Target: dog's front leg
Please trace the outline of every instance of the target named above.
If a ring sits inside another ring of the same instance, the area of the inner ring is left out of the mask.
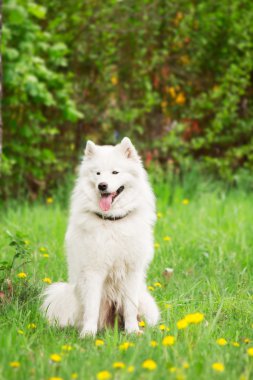
[[[83,325],[80,336],[83,337],[90,335],[95,336],[97,332],[99,313],[100,306],[102,293],[102,289],[104,281],[104,276],[100,273],[93,271],[88,271],[90,272],[85,272],[84,277],[80,282],[79,285],[81,300],[83,307],[84,312],[83,317]]]
[[[126,278],[124,282],[124,287],[123,312],[125,325],[125,329],[127,333],[136,333],[140,332],[137,318],[139,298],[140,287],[142,278],[142,273],[136,271],[132,271],[128,273]]]

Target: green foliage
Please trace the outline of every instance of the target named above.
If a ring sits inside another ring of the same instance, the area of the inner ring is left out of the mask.
[[[9,250],[14,251],[12,255],[8,251],[8,259],[0,260],[0,289],[1,299],[4,301],[10,301],[12,298],[14,293],[19,296],[23,294],[27,287],[26,281],[23,282],[23,286],[17,283],[17,270],[22,267],[22,271],[27,266],[25,265],[31,261],[31,253],[30,243],[22,233],[18,231],[14,234],[9,231],[6,231],[6,234],[9,240]],[[2,257],[7,256],[2,254]]]
[[[240,0],[216,2],[209,0],[161,0],[154,2],[150,0],[106,1],[95,2],[47,0],[42,4],[21,0],[7,0],[4,6],[3,51],[5,91],[4,100],[4,152],[2,171],[1,193],[6,196],[10,193],[18,194],[24,186],[34,197],[40,191],[49,191],[68,169],[73,169],[82,150],[85,138],[91,138],[100,143],[114,143],[125,135],[129,135],[150,161],[168,162],[178,170],[183,166],[190,166],[194,160],[199,162],[205,170],[216,174],[232,183],[253,169],[253,103],[252,99],[253,47],[253,3],[249,0]]]
[[[12,261],[1,261],[0,264],[0,271],[7,271],[11,272],[17,259],[20,259],[22,266],[25,263],[31,254],[31,251],[29,245],[29,241],[25,238],[23,234],[19,232],[17,232],[14,234],[8,231],[6,233],[8,236],[10,240],[9,246],[13,248],[14,248],[15,252],[11,260]]]
[[[68,48],[63,42],[58,42],[54,34],[44,29],[42,25],[46,18],[47,9],[31,1],[13,0],[7,0],[4,6],[3,48],[4,76],[4,83],[5,93],[3,103],[4,140],[3,173],[1,184],[1,192],[6,195],[10,191],[18,195],[21,191],[20,186],[26,185],[25,189],[36,193],[41,188],[46,188],[45,178],[49,182],[55,175],[60,173],[66,168],[66,164],[61,158],[61,149],[54,149],[60,140],[66,124],[74,129],[74,124],[81,116],[72,99],[73,90],[72,85],[72,75],[67,68],[67,62]],[[67,137],[64,141],[67,145]]]

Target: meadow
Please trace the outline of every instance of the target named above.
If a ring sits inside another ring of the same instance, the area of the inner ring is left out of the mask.
[[[0,379],[8,380],[17,379],[51,380],[88,379],[170,379],[209,380],[214,379],[247,380],[253,378],[253,283],[252,279],[253,257],[253,194],[243,189],[227,189],[221,184],[200,181],[193,184],[189,182],[174,185],[173,189],[167,182],[154,183],[157,200],[157,221],[155,229],[155,256],[148,273],[148,286],[158,303],[161,311],[161,322],[156,328],[149,328],[144,321],[140,323],[143,335],[127,335],[118,329],[104,331],[95,338],[80,339],[77,330],[73,328],[61,329],[49,326],[38,310],[41,302],[39,295],[43,288],[52,281],[66,280],[66,266],[64,252],[64,241],[68,212],[68,203],[55,197],[32,204],[14,202],[2,208],[0,216],[0,244],[1,260],[10,260],[18,246],[9,245],[12,238],[6,234],[6,229],[14,235],[19,231],[26,235],[21,241],[21,248],[30,252],[27,262],[23,265],[20,257],[15,261],[13,270],[0,270],[0,275],[9,280],[1,283],[2,288],[0,304]],[[173,268],[173,275],[168,279],[163,274],[166,267]]]

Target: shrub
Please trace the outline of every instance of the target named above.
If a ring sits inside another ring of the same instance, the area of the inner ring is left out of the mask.
[[[68,153],[70,149],[69,135],[76,121],[81,117],[72,98],[73,93],[72,82],[72,76],[67,67],[67,57],[69,49],[63,42],[59,42],[54,34],[42,27],[46,17],[46,8],[31,1],[13,0],[7,0],[4,6],[3,47],[4,94],[3,105],[4,141],[4,148],[3,153],[1,191],[2,195],[12,194],[17,195],[28,190],[35,194],[53,180],[68,166],[66,159],[72,157]],[[65,135],[64,140],[65,150],[61,151],[61,135]],[[62,152],[65,157],[62,160]]]
[[[36,194],[39,189],[50,189],[68,168],[73,168],[83,148],[85,138],[91,138],[99,143],[115,143],[124,135],[132,137],[147,159],[172,164],[177,170],[193,161],[198,161],[206,171],[210,171],[231,182],[237,181],[240,171],[244,174],[253,168],[252,120],[253,114],[252,94],[253,48],[253,3],[249,0],[225,2],[182,0],[160,0],[156,2],[149,0],[139,0],[95,2],[76,1],[74,7],[71,2],[62,3],[58,0],[44,1],[43,6],[21,0],[7,0],[5,7],[4,48],[5,81],[4,114],[4,182],[1,193],[17,192],[18,186],[25,183],[28,190]]]

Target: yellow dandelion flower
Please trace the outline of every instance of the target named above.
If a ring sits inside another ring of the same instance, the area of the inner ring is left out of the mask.
[[[145,360],[142,364],[142,368],[152,371],[156,369],[157,367],[157,365],[155,361],[151,359],[149,359]]]
[[[9,366],[13,368],[19,368],[21,364],[21,363],[17,361],[13,361],[9,363]]]
[[[183,362],[182,366],[184,369],[188,369],[189,367],[189,363],[187,362]]]
[[[182,202],[183,205],[188,205],[190,201],[188,200],[190,199],[183,199]]]
[[[121,344],[120,344],[119,348],[121,351],[125,351],[129,348],[134,346],[134,343],[130,342],[125,342]]]
[[[49,254],[45,253],[41,256],[44,258],[49,258]]]
[[[154,243],[154,248],[156,249],[160,248],[160,244],[158,243]]]
[[[213,371],[214,370],[218,372],[223,372],[224,370],[225,369],[223,364],[219,362],[216,362],[212,364]]]
[[[17,334],[24,335],[24,331],[20,329],[16,331],[19,333]]]
[[[25,239],[24,242],[25,245],[30,245],[30,241],[27,239]]]
[[[61,345],[63,346],[61,347],[63,351],[68,352],[73,350],[73,347],[69,344],[63,344],[65,345]]]
[[[134,372],[135,368],[134,366],[130,366],[127,368],[127,372],[131,373]]]
[[[121,369],[125,368],[125,364],[122,362],[114,362],[113,364],[113,368],[117,369]]]
[[[164,236],[163,239],[165,241],[171,241],[171,237],[169,236]]]
[[[216,340],[216,343],[221,346],[223,346],[227,345],[227,340],[223,338],[220,338]]]
[[[97,339],[95,342],[95,346],[99,347],[104,345],[104,341],[100,339]]]
[[[164,330],[168,331],[171,330],[163,324],[162,323],[159,327],[159,329],[162,331],[166,331]]]
[[[246,344],[250,343],[250,339],[249,338],[245,338],[244,340],[244,344],[245,342]]]
[[[252,357],[253,355],[253,347],[249,347],[247,350],[247,354]]]
[[[51,361],[56,363],[60,363],[62,360],[62,359],[61,355],[57,354],[51,354],[50,357]]]
[[[47,251],[47,248],[43,247],[41,247],[40,246],[39,251],[43,253]]]
[[[150,346],[153,347],[157,347],[158,346],[158,342],[153,340],[151,341],[150,342]]]
[[[111,378],[111,373],[109,371],[106,370],[98,372],[96,376],[97,380],[107,380]]]
[[[42,281],[45,283],[50,284],[52,283],[52,280],[50,278],[46,277],[45,278],[44,277]]]
[[[78,378],[78,374],[75,372],[71,374],[71,379],[77,379]]]
[[[149,289],[147,290],[154,291],[154,287],[152,286],[148,286],[147,288]]]
[[[175,343],[175,337],[170,335],[171,336],[167,336],[163,338],[162,344],[165,346],[173,346]]]
[[[186,319],[182,319],[178,321],[177,323],[177,327],[180,331],[180,329],[184,329],[188,327],[188,323]]]
[[[138,323],[140,327],[145,327],[145,321],[141,320],[143,321],[141,321]]]
[[[115,75],[114,74],[111,78],[111,82],[115,87],[118,83],[118,77]]]
[[[36,329],[37,327],[38,326],[34,323],[29,323],[27,326],[28,329]]]
[[[239,347],[241,345],[237,342],[232,342],[232,345],[235,347]]]
[[[57,377],[54,376],[52,377],[50,377],[49,380],[64,380],[62,379],[64,378],[60,377],[55,376]]]
[[[154,287],[158,287],[161,288],[162,286],[163,285],[159,282],[155,282],[154,285]]]
[[[28,329],[36,329],[37,325],[34,323],[29,323],[27,326]]]
[[[160,218],[158,219],[163,218],[163,213],[159,212],[157,212],[157,218]]]
[[[204,317],[204,314],[197,312],[198,313],[194,313],[186,315],[184,319],[190,324],[190,323],[193,324],[197,324],[203,321]]]
[[[175,367],[170,367],[169,370],[169,372],[174,373],[176,372],[177,368]]]
[[[185,104],[186,100],[186,98],[184,94],[184,92],[183,94],[182,92],[178,94],[175,100],[176,104],[181,105]]]
[[[52,204],[53,202],[53,198],[52,197],[48,197],[46,200],[47,205],[48,204]]]
[[[203,321],[204,319],[204,314],[199,312],[198,312],[194,314],[193,322],[191,323],[197,324]]]
[[[17,274],[17,277],[22,279],[27,278],[27,274],[25,272],[21,272]]]

